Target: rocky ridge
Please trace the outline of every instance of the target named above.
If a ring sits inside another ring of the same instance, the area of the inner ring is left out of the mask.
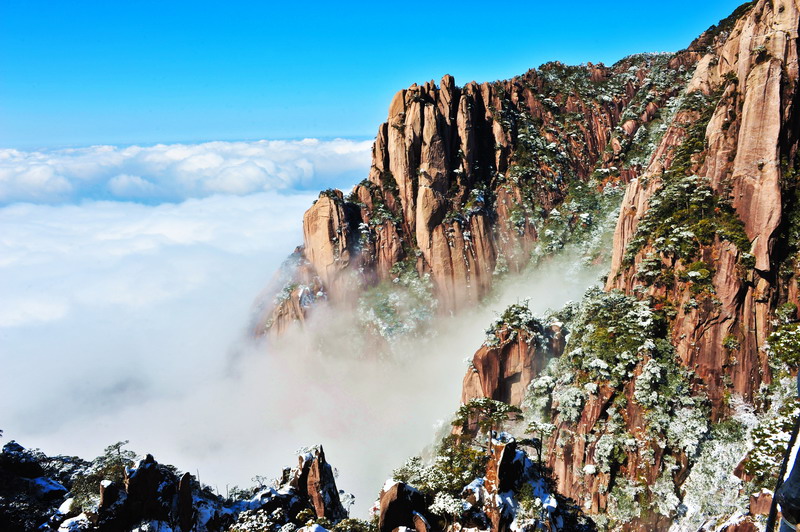
[[[367,288],[403,278],[405,272],[426,281],[438,313],[458,312],[487,296],[497,278],[508,272],[519,272],[533,259],[555,252],[572,239],[588,239],[618,202],[614,194],[642,169],[672,110],[667,106],[684,87],[699,53],[687,50],[677,54],[633,55],[610,67],[590,64],[574,68],[553,62],[510,80],[457,87],[452,76],[445,76],[438,86],[430,82],[399,91],[390,103],[388,120],[378,128],[369,176],[347,196],[336,190],[324,191],[303,218],[304,245],[297,250],[274,300],[267,302],[256,332],[280,335],[292,322],[303,322],[310,309],[321,300],[351,308]]]
[[[603,292],[589,293],[566,326],[570,337],[562,352],[548,353],[553,362],[533,379],[527,377],[544,362],[539,346],[521,342],[489,353],[482,346],[464,380],[464,399],[476,396],[474,382],[493,381],[479,388],[489,398],[506,377],[494,369],[523,360],[518,387],[527,387],[527,395],[504,398],[553,428],[544,447],[557,482],[558,492],[579,502],[601,526],[633,530],[756,530],[765,504],[736,502],[737,498],[754,501],[775,484],[778,461],[796,416],[790,382],[783,377],[798,370],[782,349],[795,353],[798,346],[787,341],[797,328],[797,262],[796,203],[798,65],[797,44],[800,6],[792,2],[750,1],[690,46],[699,60],[675,113],[644,172],[627,185],[615,231],[611,270]],[[718,484],[702,484],[717,474]],[[715,496],[714,508],[704,506]]]
[[[441,311],[457,311],[487,295],[500,269],[516,271],[563,246],[587,218],[597,217],[601,209],[586,208],[611,187],[624,186],[605,287],[551,318],[535,319],[523,305],[512,306],[491,329],[464,377],[462,403],[486,398],[520,407],[538,436],[558,494],[575,500],[604,529],[645,530],[754,530],[766,505],[759,501],[774,483],[775,466],[794,419],[791,388],[784,377],[798,368],[795,353],[798,237],[796,208],[798,4],[763,0],[745,4],[676,55],[633,57],[611,67],[547,65],[510,81],[456,88],[450,78],[397,93],[375,142],[371,176],[348,196],[327,190],[304,218],[305,248],[297,250],[302,273],[293,278],[298,295],[313,285],[316,297],[347,306],[365,288],[410,272],[429,279]],[[266,329],[285,330],[287,321],[303,320],[314,304],[312,299],[295,314],[297,295],[289,293],[274,306]],[[480,437],[474,418],[466,431],[453,432],[457,437]],[[552,239],[559,222],[570,229]],[[456,109],[449,122],[441,110]]]
[[[344,523],[343,527],[334,530],[347,530],[347,512],[342,505],[331,467],[327,462],[322,447],[317,446],[299,454],[297,467],[285,469],[275,485],[263,485],[247,490],[237,490],[224,497],[203,485],[190,473],[179,473],[174,467],[158,463],[150,454],[134,463],[131,452],[123,450],[121,444],[110,447],[105,455],[92,462],[73,457],[49,457],[38,451],[26,449],[13,441],[6,444],[0,454],[0,529],[5,531],[56,530],[61,532],[143,530],[212,532],[216,531],[313,530],[310,523],[321,522],[330,527],[337,523]]]
[[[797,194],[797,47],[800,1],[760,0],[745,4],[678,54],[632,56],[613,66],[549,64],[508,81],[456,87],[451,77],[398,92],[375,141],[370,177],[348,194],[325,190],[304,217],[304,246],[297,249],[278,280],[279,295],[265,310],[258,331],[280,336],[323,302],[351,309],[369,288],[390,284],[431,290],[441,312],[455,312],[484,298],[503,271],[519,271],[574,239],[587,238],[609,205],[621,200],[605,287],[546,317],[534,317],[523,303],[512,306],[492,325],[464,377],[462,395],[464,413],[427,463],[413,458],[382,489],[376,510],[377,523],[348,522],[321,448],[300,455],[297,469],[286,471],[277,486],[232,504],[148,457],[116,482],[101,483],[96,512],[76,519],[74,527],[130,526],[139,522],[168,520],[175,529],[197,528],[201,514],[208,530],[293,530],[301,525],[347,530],[639,530],[746,531],[762,529],[780,457],[798,413],[790,378],[800,367],[797,276],[800,239]],[[3,500],[4,520],[33,514],[62,524],[68,513],[52,509],[72,488],[70,479],[90,474],[91,463],[65,459],[58,475],[43,468],[40,457],[13,446],[0,459],[3,494],[25,491],[22,500]],[[531,436],[515,440],[509,432]]]

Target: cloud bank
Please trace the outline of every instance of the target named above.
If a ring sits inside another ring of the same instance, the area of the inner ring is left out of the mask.
[[[114,441],[131,440],[130,448],[193,473],[225,494],[226,485],[249,485],[253,475],[277,476],[300,446],[322,443],[332,464],[340,469],[339,487],[357,494],[356,513],[363,517],[390,471],[433,441],[435,423],[444,421],[458,406],[465,361],[482,342],[485,327],[505,305],[531,296],[533,309],[540,312],[578,297],[598,275],[567,256],[499,288],[494,299],[456,318],[440,318],[437,337],[410,340],[397,360],[355,357],[346,338],[355,330],[353,315],[319,311],[304,334],[289,334],[280,345],[266,346],[249,338],[253,302],[290,251],[302,241],[302,214],[317,196],[304,190],[351,185],[367,174],[369,144],[346,141],[261,142],[121,148],[101,147],[33,154],[4,150],[0,163],[4,206],[0,206],[0,417],[4,437],[49,452],[94,457]]]
[[[90,200],[131,201],[152,204],[181,201],[190,198],[202,198],[220,194],[241,196],[265,191],[316,190],[321,188],[350,186],[365,177],[370,161],[372,141],[303,139],[299,140],[265,140],[249,142],[217,142],[126,147],[100,146],[29,152],[12,149],[0,149],[0,206],[17,202],[59,204]]]

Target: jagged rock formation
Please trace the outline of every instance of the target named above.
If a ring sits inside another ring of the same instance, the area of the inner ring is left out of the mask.
[[[755,410],[776,412],[780,403],[767,397],[778,364],[764,349],[769,335],[781,321],[795,321],[798,301],[797,272],[797,228],[798,69],[797,46],[800,3],[762,0],[743,5],[730,17],[700,36],[682,56],[687,65],[697,64],[674,115],[643,174],[633,178],[627,186],[615,232],[611,271],[604,289],[621,291],[584,302],[603,319],[579,317],[559,364],[537,379],[523,380],[519,387],[531,386],[528,398],[548,412],[555,429],[547,444],[548,463],[558,481],[558,493],[574,498],[594,515],[614,515],[610,523],[627,530],[668,530],[673,524],[684,497],[696,497],[688,487],[715,458],[719,464],[742,460],[736,474],[752,482],[754,475],[744,472],[765,450],[746,446],[744,432],[735,438],[709,422],[741,423],[741,405],[755,404]],[[492,369],[483,373],[495,382],[476,386],[480,371],[465,376],[464,397],[496,395],[507,376]],[[752,530],[760,507],[753,503],[748,514],[705,530]],[[541,366],[534,356],[517,374],[525,379]],[[513,346],[513,353],[496,353],[496,361],[521,357],[529,349]],[[721,454],[711,459],[712,448]]]
[[[37,456],[27,452],[22,446],[13,441],[6,444],[0,454],[0,529],[10,532],[35,530],[42,524],[57,524],[52,519],[54,508],[58,508],[67,492],[68,479],[86,468],[87,463],[76,459],[67,459],[63,457],[55,457],[45,463]]]
[[[379,532],[390,532],[401,527],[420,532],[428,531],[463,530],[506,532],[514,530],[535,530],[542,529],[555,531],[588,532],[595,530],[593,525],[574,504],[554,492],[546,470],[539,464],[533,461],[524,450],[518,448],[517,441],[506,432],[493,436],[483,476],[475,479],[461,489],[459,497],[438,493],[434,496],[422,493],[414,487],[402,482],[388,482],[381,491],[379,502],[380,507]]]
[[[461,403],[466,404],[475,399],[484,397],[504,402],[516,406],[521,406],[531,380],[544,369],[551,357],[560,355],[564,350],[565,339],[561,325],[554,323],[544,325],[531,315],[527,308],[520,305],[514,305],[494,324],[487,340],[475,354],[463,381]]]
[[[454,525],[496,531],[547,526],[552,530],[592,529],[579,507],[592,516],[600,529],[754,531],[766,508],[777,453],[797,413],[779,383],[780,371],[797,371],[800,361],[777,360],[776,350],[783,338],[796,339],[791,356],[796,358],[800,343],[797,320],[800,225],[797,167],[800,134],[797,48],[800,0],[760,0],[747,4],[677,54],[631,56],[613,66],[548,64],[511,80],[457,87],[452,77],[399,91],[390,104],[388,120],[378,130],[369,177],[349,194],[326,190],[304,216],[304,246],[296,250],[277,282],[279,295],[266,309],[256,331],[280,335],[322,300],[348,309],[365,290],[410,275],[429,279],[441,312],[455,312],[482,299],[503,271],[521,271],[532,259],[557,250],[596,221],[599,201],[624,186],[606,285],[545,324],[516,304],[495,323],[463,380],[462,402],[484,397],[520,406],[534,421],[544,456],[533,460],[512,437],[494,434],[485,449],[465,443],[476,431],[453,431],[436,470],[452,485],[442,487],[417,470],[418,491],[410,481],[387,484],[380,496],[379,529],[445,530]],[[190,475],[178,476],[149,457],[117,483],[101,484],[97,512],[77,517],[69,504],[56,511],[53,504],[64,497],[74,475],[87,473],[87,463],[74,463],[59,477],[15,447],[0,456],[0,524],[13,531],[44,523],[114,529],[149,520],[168,520],[185,530],[197,526],[200,515],[207,530],[235,526],[237,517],[270,527],[301,524],[302,511],[335,523],[346,515],[321,448],[303,456],[281,485],[235,505],[199,488]],[[765,343],[775,329],[784,333],[767,352]]]
[[[792,264],[786,264],[787,242],[788,215],[795,206],[791,180],[797,149],[797,96],[798,69],[797,50],[798,6],[793,2],[759,2],[726,33],[706,38],[710,50],[699,63],[688,89],[707,96],[700,108],[681,111],[643,177],[628,186],[616,232],[612,268],[607,287],[633,293],[637,285],[645,287],[649,295],[671,301],[675,307],[672,331],[674,343],[685,366],[696,368],[718,410],[725,390],[752,398],[759,385],[770,378],[762,347],[771,328],[771,318],[778,303],[797,302],[797,284]],[[721,234],[707,241],[692,255],[669,252],[650,240],[632,245],[641,222],[647,215],[649,205],[672,175],[698,175],[720,199],[729,200],[736,216],[742,220],[745,240]],[[647,258],[656,258],[673,271],[687,270],[694,259],[711,266],[707,292],[697,296],[697,281],[651,284],[637,271]],[[696,132],[681,126],[699,120],[708,123],[704,131]],[[700,141],[686,161],[686,144]],[[736,349],[722,347],[725,340]],[[777,275],[782,265],[787,271]]]
[[[315,515],[319,518],[324,518],[334,523],[339,522],[347,516],[347,512],[342,506],[336,485],[332,467],[325,459],[325,455],[322,446],[318,446],[298,457],[298,466],[294,471],[290,484],[300,495],[308,500],[313,508]]]
[[[431,516],[428,510],[429,502],[423,494],[413,487],[401,482],[395,482],[383,487],[379,496],[379,532],[391,532],[400,527],[405,527],[420,532],[424,532],[430,529],[429,521]],[[424,515],[428,513],[428,519]]]
[[[122,482],[103,480],[93,487],[97,495],[96,504],[82,510],[75,501],[80,494],[77,480],[90,474],[97,465],[72,457],[48,457],[12,442],[5,445],[0,456],[0,529],[5,531],[56,530],[67,532],[92,530],[116,532],[151,527],[146,529],[189,531],[255,530],[273,530],[292,523],[294,531],[306,523],[303,512],[314,518],[336,523],[346,518],[347,514],[340,501],[331,466],[326,462],[323,449],[318,446],[298,456],[298,467],[285,471],[283,482],[276,487],[264,487],[244,496],[225,498],[204,487],[189,473],[179,475],[173,467],[160,464],[149,454],[132,467],[124,468]]]
[[[597,199],[640,173],[649,143],[660,134],[655,126],[669,111],[665,103],[684,87],[687,70],[700,54],[689,50],[676,54],[630,56],[611,67],[590,64],[574,68],[553,62],[510,80],[457,87],[451,76],[398,92],[390,104],[388,120],[378,128],[369,176],[347,196],[334,190],[325,191],[304,216],[304,245],[297,256],[301,265],[274,303],[267,307],[257,331],[278,334],[292,321],[303,321],[313,299],[300,300],[307,293],[323,295],[336,304],[352,303],[365,288],[395,278],[400,271],[413,271],[420,276],[430,275],[439,312],[458,311],[481,300],[489,292],[496,277],[507,271],[518,272],[530,262],[532,254],[546,254],[564,245],[569,233],[597,225]]]

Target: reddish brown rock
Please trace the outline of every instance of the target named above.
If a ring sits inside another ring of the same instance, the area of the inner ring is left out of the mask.
[[[341,503],[332,468],[326,461],[324,451],[321,446],[316,446],[308,452],[298,456],[298,467],[293,471],[290,485],[297,490],[300,495],[308,499],[318,518],[325,518],[335,522],[345,518],[347,514]]]
[[[466,404],[473,399],[486,397],[517,406],[521,404],[528,386],[532,380],[546,365],[550,358],[562,352],[564,339],[560,327],[554,326],[543,331],[541,342],[524,331],[514,331],[504,330],[499,333],[498,345],[484,345],[474,354],[471,366],[464,377],[461,402]]]
[[[745,519],[735,524],[726,526],[720,529],[720,532],[759,532],[761,529],[756,523],[749,519]]]
[[[343,297],[355,283],[348,268],[356,237],[357,224],[353,215],[344,203],[342,193],[337,191],[328,194],[322,193],[314,205],[305,213],[303,222],[304,234],[304,255],[310,263],[322,284],[333,297]]]
[[[503,513],[496,503],[499,499],[495,496],[512,488],[513,488],[516,478],[511,471],[513,467],[512,463],[516,453],[516,442],[512,440],[508,443],[496,441],[493,442],[489,459],[487,463],[484,487],[487,493],[487,497],[484,503],[484,510],[492,526],[492,530],[503,531],[508,529],[508,516]]]
[[[405,527],[418,530],[421,523],[419,517],[423,517],[427,510],[428,505],[423,494],[414,488],[404,483],[399,482],[391,485],[381,491],[379,502],[380,509],[379,518],[379,532],[391,532],[400,527]]]
[[[772,493],[764,490],[750,496],[749,512],[751,516],[762,515],[768,515],[770,512],[773,499]]]
[[[687,90],[722,91],[722,96],[705,131],[707,148],[697,160],[696,173],[707,178],[717,193],[730,197],[752,246],[750,252],[755,256],[755,272],[742,274],[741,253],[729,242],[717,239],[711,247],[703,250],[703,259],[717,269],[713,278],[716,306],[702,306],[690,311],[682,309],[691,296],[683,287],[671,293],[660,293],[652,286],[647,292],[677,302],[678,314],[673,324],[674,341],[683,362],[701,376],[716,407],[715,416],[719,416],[727,381],[731,382],[728,390],[750,398],[761,383],[769,381],[769,370],[761,349],[770,330],[770,316],[776,305],[779,288],[774,281],[777,256],[774,246],[785,200],[780,191],[781,171],[780,160],[793,157],[797,142],[786,119],[794,113],[798,69],[796,42],[791,36],[797,34],[799,7],[791,2],[776,8],[770,2],[760,1],[735,24],[729,34],[718,37],[712,51],[701,60]],[[632,292],[636,282],[633,275],[640,259],[652,250],[646,248],[636,257],[633,268],[623,269],[622,258],[639,221],[646,211],[649,198],[660,187],[659,174],[670,165],[669,153],[681,142],[682,135],[670,127],[645,174],[647,187],[634,180],[627,188],[616,230],[611,272],[607,286]],[[729,353],[720,347],[726,338],[737,343],[736,353]]]
[[[503,271],[518,272],[528,264],[539,236],[535,221],[561,204],[567,194],[570,180],[586,180],[598,165],[617,166],[623,149],[622,138],[611,138],[618,126],[627,138],[654,116],[672,94],[648,93],[648,103],[637,119],[620,124],[621,111],[646,87],[648,64],[637,65],[635,76],[627,80],[630,65],[624,61],[612,68],[601,65],[583,66],[589,78],[602,85],[616,76],[626,76],[624,90],[607,101],[570,91],[547,98],[543,95],[551,89],[546,66],[507,81],[456,86],[452,76],[445,76],[437,86],[432,81],[397,92],[389,106],[387,121],[377,129],[368,181],[356,187],[346,200],[339,191],[327,191],[304,216],[304,257],[312,271],[297,277],[296,283],[307,285],[316,278],[331,305],[351,304],[363,288],[394,278],[393,268],[401,261],[415,261],[418,274],[430,274],[441,313],[457,312],[481,301],[492,290],[497,263],[503,263]],[[545,141],[559,147],[563,168],[550,161],[538,161],[522,183],[504,178],[514,167],[522,164],[517,155],[520,133],[512,122],[502,118],[512,107],[541,123],[539,131]],[[279,335],[294,323],[303,323],[309,311],[300,307],[296,298],[289,299],[262,321],[265,328]],[[639,174],[637,166],[623,169],[615,180],[629,180]],[[561,124],[563,111],[574,114],[570,124]],[[556,72],[565,67],[557,63],[547,67]],[[685,68],[691,61],[685,60],[673,68]],[[543,183],[531,189],[530,180]],[[522,213],[521,205],[535,206]]]
[[[674,304],[675,314],[671,321],[672,338],[682,364],[694,371],[712,404],[712,415],[716,420],[726,415],[725,396],[734,392],[750,400],[761,384],[770,382],[770,373],[762,348],[771,327],[770,321],[782,296],[794,300],[798,294],[790,281],[784,289],[777,285],[775,274],[781,253],[775,247],[785,201],[780,192],[781,158],[792,158],[797,150],[797,137],[786,118],[796,114],[797,88],[797,67],[796,39],[799,14],[797,4],[777,5],[761,0],[743,15],[730,31],[704,38],[711,50],[699,63],[688,90],[722,94],[705,131],[705,150],[693,157],[689,172],[707,178],[717,195],[729,197],[752,243],[752,250],[739,250],[732,242],[718,238],[700,250],[699,259],[713,267],[713,294],[704,298],[691,291],[691,284],[678,282],[672,287],[646,285],[635,276],[641,260],[655,250],[645,245],[629,266],[622,260],[653,195],[662,185],[662,173],[670,168],[675,151],[686,135],[682,125],[699,119],[696,111],[681,111],[668,129],[642,178],[633,180],[627,187],[615,233],[611,272],[606,287],[619,289],[638,297],[654,297]],[[590,463],[592,451],[582,439],[591,432],[592,419],[596,418],[597,402],[590,398],[576,427],[560,427],[550,441],[551,465],[559,478],[559,490],[580,499],[582,493],[595,493],[602,474],[587,478],[581,473],[583,464]],[[641,452],[627,454],[626,464],[613,474],[633,479],[645,477],[651,482],[662,461],[657,448],[653,467],[641,462]],[[627,407],[623,414],[627,430],[634,435],[641,416],[630,397],[629,385]],[[678,261],[661,255],[665,266],[679,271],[686,267]],[[755,258],[755,269],[747,270],[744,252],[751,251]],[[606,502],[593,496],[592,511],[603,511]],[[748,519],[729,530],[750,530],[755,525]],[[680,485],[689,470],[682,464],[675,481]],[[686,305],[693,297],[698,303]]]

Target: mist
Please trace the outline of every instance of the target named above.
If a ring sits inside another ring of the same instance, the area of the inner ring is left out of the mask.
[[[304,446],[323,443],[329,461],[339,470],[338,487],[356,495],[355,515],[365,517],[383,482],[395,468],[433,442],[434,435],[458,407],[466,362],[483,341],[486,327],[509,304],[529,299],[531,309],[538,314],[578,298],[602,274],[603,265],[587,266],[571,252],[547,261],[528,274],[506,278],[489,301],[455,317],[436,317],[434,336],[401,339],[390,357],[372,357],[353,350],[349,339],[357,329],[354,315],[317,308],[304,331],[296,330],[272,346],[250,336],[255,300],[283,259],[302,241],[302,214],[317,195],[282,189],[238,195],[215,195],[153,205],[132,202],[82,200],[64,205],[42,203],[13,204],[0,208],[0,361],[0,424],[5,437],[46,452],[94,458],[109,444],[129,439],[131,449],[192,473],[223,494],[232,486],[249,487],[254,476],[277,477],[284,466],[295,464],[294,452]]]

